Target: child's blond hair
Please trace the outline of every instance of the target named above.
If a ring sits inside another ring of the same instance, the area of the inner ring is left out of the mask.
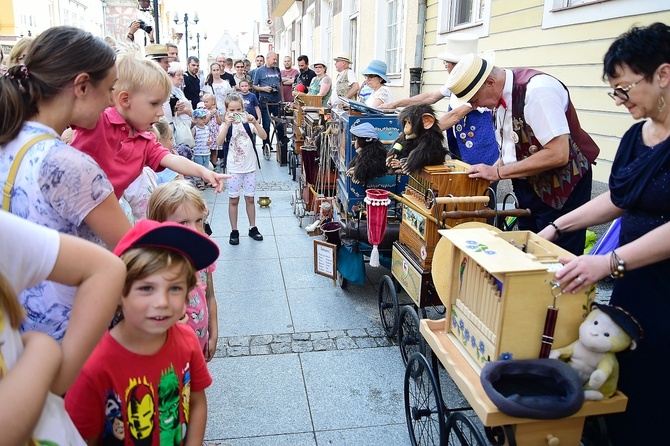
[[[154,133],[159,141],[171,139],[171,132],[170,123],[164,117],[160,117],[157,123],[153,124],[152,129],[152,133]]]
[[[198,190],[188,181],[184,180],[176,180],[162,184],[155,189],[150,198],[146,210],[146,215],[148,219],[160,222],[165,222],[183,203],[188,203],[194,206],[199,210],[203,212],[203,219],[208,207]]]
[[[21,306],[13,289],[3,275],[0,272],[0,313],[4,313],[9,321],[10,325],[13,329],[18,329],[25,315],[23,308]]]
[[[187,287],[185,294],[185,300],[188,301],[188,294],[196,284],[195,267],[188,258],[178,252],[165,248],[138,247],[130,249],[125,252],[120,256],[126,265],[127,271],[122,296],[128,296],[134,282],[141,280],[153,274],[170,268],[181,263],[182,267],[179,274],[185,275]]]
[[[214,100],[214,105],[216,105],[216,99],[214,95],[210,93],[204,93],[202,97],[203,103],[205,99],[210,99]]]
[[[118,56],[116,64],[118,72],[118,79],[115,85],[115,91],[125,91],[129,93],[134,93],[141,89],[146,90],[160,90],[164,96],[166,101],[172,90],[172,84],[168,75],[163,68],[151,60],[145,59],[138,59],[133,53],[129,53]]]

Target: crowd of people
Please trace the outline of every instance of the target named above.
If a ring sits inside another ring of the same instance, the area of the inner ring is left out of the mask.
[[[132,23],[127,42],[108,42],[73,27],[54,27],[15,46],[0,82],[0,182],[4,184],[0,228],[0,399],[0,429],[12,445],[32,440],[62,444],[121,444],[126,437],[161,444],[202,444],[207,418],[206,388],[213,382],[205,364],[212,359],[218,339],[216,298],[212,278],[219,249],[206,235],[208,208],[200,193],[208,184],[219,194],[227,184],[232,245],[239,245],[238,209],[243,194],[251,240],[264,240],[255,224],[256,136],[269,145],[271,116],[278,116],[280,104],[303,94],[321,96],[323,106],[341,107],[353,99],[382,110],[449,99],[449,110],[438,119],[440,129],[447,132],[451,152],[471,165],[467,175],[494,183],[510,178],[520,206],[533,213],[518,223],[577,255],[555,274],[564,292],[576,292],[610,275],[616,278],[611,304],[623,307],[640,322],[646,334],[638,349],[621,355],[621,390],[629,396],[628,411],[608,418],[612,444],[650,443],[659,438],[663,413],[651,404],[668,393],[663,386],[650,386],[641,376],[660,383],[668,360],[661,354],[670,336],[658,317],[669,305],[664,277],[670,270],[668,203],[663,199],[670,183],[670,27],[661,23],[633,28],[613,42],[604,58],[603,77],[614,90],[609,95],[639,121],[624,134],[613,164],[608,191],[591,201],[592,168],[600,149],[581,126],[567,88],[557,78],[534,69],[497,67],[493,51],[478,52],[477,38],[462,35],[450,39],[441,57],[449,76],[440,90],[393,102],[386,63],[373,59],[357,76],[346,53],[334,57],[335,79],[327,75],[329,61],[297,57],[297,70],[288,56],[279,69],[277,53],[256,56],[254,70],[249,60],[218,57],[203,80],[198,57],[190,56],[183,67],[176,46],[151,43],[140,51],[133,43],[138,24]],[[621,217],[619,247],[604,255],[583,255],[585,228]],[[357,150],[375,139],[374,129],[360,128]],[[276,127],[278,145],[287,142],[282,125]],[[10,408],[20,405],[26,415],[17,420]]]

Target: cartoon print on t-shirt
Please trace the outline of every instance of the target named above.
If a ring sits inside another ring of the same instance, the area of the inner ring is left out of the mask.
[[[151,445],[153,440],[154,426],[154,420],[156,414],[154,400],[154,392],[151,386],[145,377],[141,379],[130,379],[129,385],[126,394],[126,398],[129,432],[134,445]]]
[[[179,379],[172,365],[170,368],[162,372],[158,386],[159,408],[160,442],[161,446],[179,445],[181,441],[181,434],[179,414],[180,391],[179,386]]]
[[[113,390],[107,391],[107,396],[105,408],[105,428],[102,436],[104,445],[124,445],[125,432],[120,398]]]

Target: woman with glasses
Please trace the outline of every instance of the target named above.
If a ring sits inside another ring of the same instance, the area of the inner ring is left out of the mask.
[[[32,42],[33,42],[33,38],[30,37],[26,37],[19,40],[14,46],[10,52],[8,56],[7,69],[11,68],[12,66],[25,64],[25,58],[28,51]]]
[[[670,400],[670,387],[666,385],[669,367],[670,330],[665,319],[670,313],[670,163],[670,27],[660,22],[646,27],[635,27],[615,40],[604,57],[604,77],[614,90],[609,94],[618,106],[623,105],[637,122],[623,135],[612,166],[608,191],[574,211],[559,218],[539,234],[552,241],[560,233],[604,223],[621,216],[621,230],[618,248],[606,255],[582,256],[568,263],[556,276],[566,293],[577,291],[611,275],[616,278],[610,304],[622,307],[638,320],[644,331],[644,337],[635,350],[618,354],[620,369],[619,388],[629,399],[626,412],[608,417],[608,429],[611,443],[624,445],[657,443],[665,432],[666,412],[658,407],[658,403]]]
[[[235,91],[241,91],[239,85],[241,81],[247,81],[251,85],[252,81],[251,76],[248,75],[245,70],[245,62],[242,60],[238,60],[234,62],[235,75],[234,73],[233,77],[235,84]]]
[[[361,71],[365,79],[363,85],[372,88],[372,92],[365,100],[365,105],[375,108],[392,101],[391,90],[386,85],[389,81],[387,74],[387,64],[380,60],[373,60],[369,63],[368,67]]]
[[[326,73],[327,69],[326,62],[322,60],[318,60],[313,65],[316,76],[311,80],[307,95],[308,94],[313,95],[317,95],[322,97],[322,106],[326,105],[330,97],[332,89],[332,82],[330,77]]]

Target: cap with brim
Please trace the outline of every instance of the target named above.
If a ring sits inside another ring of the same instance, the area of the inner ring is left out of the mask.
[[[391,82],[387,76],[387,64],[380,60],[372,60],[369,64],[365,69],[361,71],[361,74],[366,75],[376,75],[382,78],[386,83]]]
[[[219,249],[213,241],[204,235],[188,227],[172,222],[158,222],[150,220],[142,220],[133,226],[129,232],[125,234],[114,249],[114,253],[119,256],[130,249],[142,247],[151,248],[162,248],[178,252],[188,258],[197,270],[201,270],[214,263],[219,255]]]
[[[495,53],[492,51],[487,51],[479,55],[473,54],[468,54],[461,59],[452,70],[447,81],[447,87],[451,92],[450,105],[453,110],[468,102],[479,90],[494,67],[495,61]]]
[[[345,53],[339,53],[334,59],[334,61],[344,61],[350,63],[351,63],[351,59],[349,54]]]
[[[612,320],[633,339],[636,343],[643,338],[643,329],[637,320],[629,313],[625,310],[617,306],[593,303],[591,309],[597,308],[609,315]]]
[[[480,376],[482,385],[487,395],[502,413],[516,417],[538,419],[555,419],[567,417],[579,411],[584,401],[584,389],[578,374],[571,366],[557,359],[533,359],[529,360],[504,360],[487,363],[483,368]]]
[[[357,125],[350,128],[350,132],[354,135],[358,137],[364,138],[379,139],[379,137],[374,127],[370,123],[366,122]]]
[[[321,59],[319,59],[313,63],[313,66],[321,65],[327,68],[327,64],[325,60]]]
[[[478,36],[471,34],[462,33],[448,36],[445,45],[445,51],[438,54],[437,57],[445,61],[455,63],[459,62],[465,55],[478,52]]]
[[[160,44],[151,44],[146,46],[145,51],[146,57],[154,59],[159,59],[168,57],[168,49],[166,45]]]
[[[205,110],[201,108],[195,108],[197,109],[193,110],[193,118],[205,118],[207,114],[206,110]]]

